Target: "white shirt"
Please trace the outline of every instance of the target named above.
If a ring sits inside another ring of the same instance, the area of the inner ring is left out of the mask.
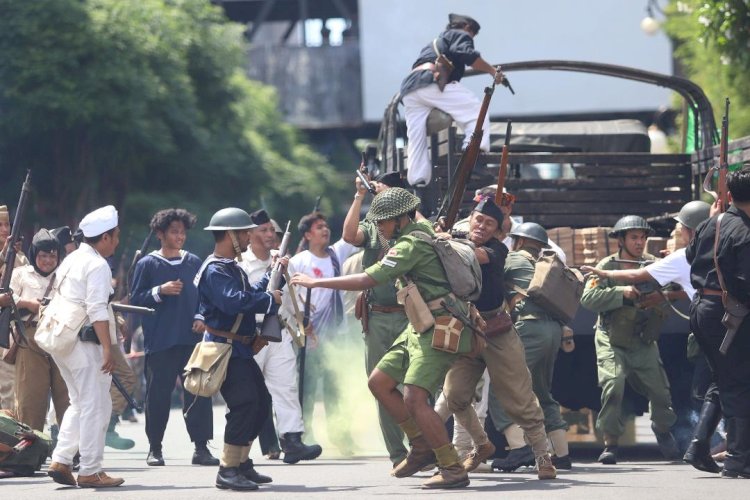
[[[676,250],[666,257],[651,264],[644,268],[662,287],[668,283],[673,282],[679,284],[688,295],[691,300],[695,294],[695,290],[692,286],[690,280],[690,265],[686,258],[686,247]]]
[[[263,260],[260,259],[253,253],[251,247],[242,254],[242,261],[238,262],[240,268],[244,270],[248,277],[249,282],[253,284],[261,280],[268,271],[272,261],[273,253],[268,257],[270,258]],[[261,324],[265,315],[263,314],[255,314],[257,325]]]
[[[109,320],[108,305],[110,296],[113,292],[111,271],[107,262],[95,249],[86,243],[82,243],[80,247],[65,258],[57,271],[57,281],[60,294],[71,301],[85,306],[90,323]],[[114,332],[109,332],[112,337]]]
[[[10,286],[13,292],[13,299],[17,304],[21,299],[31,301],[44,299],[44,294],[47,289],[52,278],[53,274],[45,277],[36,272],[32,265],[27,265],[20,268],[15,269],[11,278],[11,282]],[[38,319],[38,313],[32,315],[30,319]],[[54,292],[52,288],[47,296],[51,297]]]

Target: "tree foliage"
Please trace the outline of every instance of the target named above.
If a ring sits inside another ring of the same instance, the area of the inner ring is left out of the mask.
[[[675,55],[685,70],[686,76],[702,87],[713,104],[716,120],[720,122],[725,97],[729,97],[731,102],[730,125],[730,135],[734,138],[750,135],[750,88],[745,80],[750,73],[750,2],[746,0],[672,0],[668,7],[665,29],[675,43]]]
[[[221,9],[204,0],[36,0],[32,2],[0,0],[0,129],[0,170],[3,174],[0,199],[12,206],[25,168],[34,170],[34,220],[48,226],[74,223],[90,209],[109,203],[118,206],[125,228],[123,242],[135,246],[154,210],[177,205],[199,213],[199,224],[206,223],[214,210],[232,205],[248,209],[264,205],[279,220],[309,211],[317,194],[337,188],[341,181],[327,162],[302,141],[295,129],[281,121],[275,90],[245,77],[246,55],[241,26],[227,21]]]

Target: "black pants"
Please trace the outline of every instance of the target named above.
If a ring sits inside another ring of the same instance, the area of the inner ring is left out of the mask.
[[[220,390],[229,410],[226,416],[226,423],[224,437],[225,444],[240,446],[247,446],[249,442],[258,436],[269,414],[271,397],[266,387],[263,375],[254,359],[231,358],[229,362],[226,378]]]
[[[145,368],[147,385],[146,392],[145,412],[146,418],[146,433],[152,448],[160,448],[170,413],[171,397],[178,376],[183,381],[184,367],[189,359],[194,347],[187,345],[181,345],[172,347],[163,351],[147,354],[145,358]],[[198,397],[185,418],[186,427],[191,441],[196,442],[207,441],[213,438],[212,404],[210,398]],[[195,397],[188,392],[183,390],[183,413],[192,404]]]
[[[750,316],[742,325],[726,355],[720,354],[719,349],[727,329],[720,323],[724,310],[720,297],[714,296],[696,297],[691,306],[691,327],[712,371],[714,380],[717,384],[723,413],[725,417],[750,418]]]

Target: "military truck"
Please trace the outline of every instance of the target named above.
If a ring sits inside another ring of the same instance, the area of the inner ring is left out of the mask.
[[[625,67],[588,62],[551,60],[502,63],[503,72],[511,78],[518,71],[572,71],[626,79],[669,88],[682,97],[685,111],[691,113],[695,153],[651,154],[648,131],[643,121],[630,119],[621,120],[535,123],[514,120],[510,142],[509,167],[505,187],[517,197],[512,215],[543,225],[547,230],[563,226],[571,228],[610,227],[624,214],[638,214],[650,220],[659,235],[667,236],[676,223],[671,219],[685,202],[701,198],[703,176],[719,155],[719,140],[712,106],[700,87],[687,79]],[[583,415],[569,414],[582,441],[594,441],[593,426],[594,414],[600,407],[600,391],[597,386],[596,363],[593,341],[595,314],[580,307],[572,326],[576,334],[576,349],[571,353],[559,353],[554,379],[553,395],[568,410],[585,410]],[[427,214],[435,211],[453,181],[461,153],[462,136],[449,116],[435,110],[428,119],[429,146],[434,167],[432,183],[421,193]],[[686,341],[689,329],[688,321],[673,314],[665,325],[659,342],[663,360],[671,383],[674,405],[684,425],[678,437],[683,443],[690,439],[692,424],[688,421],[691,410],[690,389],[692,366],[686,359]],[[462,207],[468,213],[475,188],[497,182],[501,149],[505,139],[505,123],[495,117],[490,129],[491,151],[480,155],[466,189]],[[398,119],[398,96],[394,96],[385,114],[380,133],[381,171],[405,171],[406,154],[397,141],[404,131]],[[750,137],[730,143],[730,164],[750,159]],[[626,406],[635,415],[647,410],[646,400],[631,391]],[[688,302],[675,304],[678,309],[687,312]]]

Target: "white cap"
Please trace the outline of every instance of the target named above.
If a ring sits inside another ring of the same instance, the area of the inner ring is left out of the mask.
[[[84,237],[91,238],[98,236],[118,226],[118,213],[114,206],[109,205],[93,211],[85,216],[79,223],[79,228],[83,233]]]

